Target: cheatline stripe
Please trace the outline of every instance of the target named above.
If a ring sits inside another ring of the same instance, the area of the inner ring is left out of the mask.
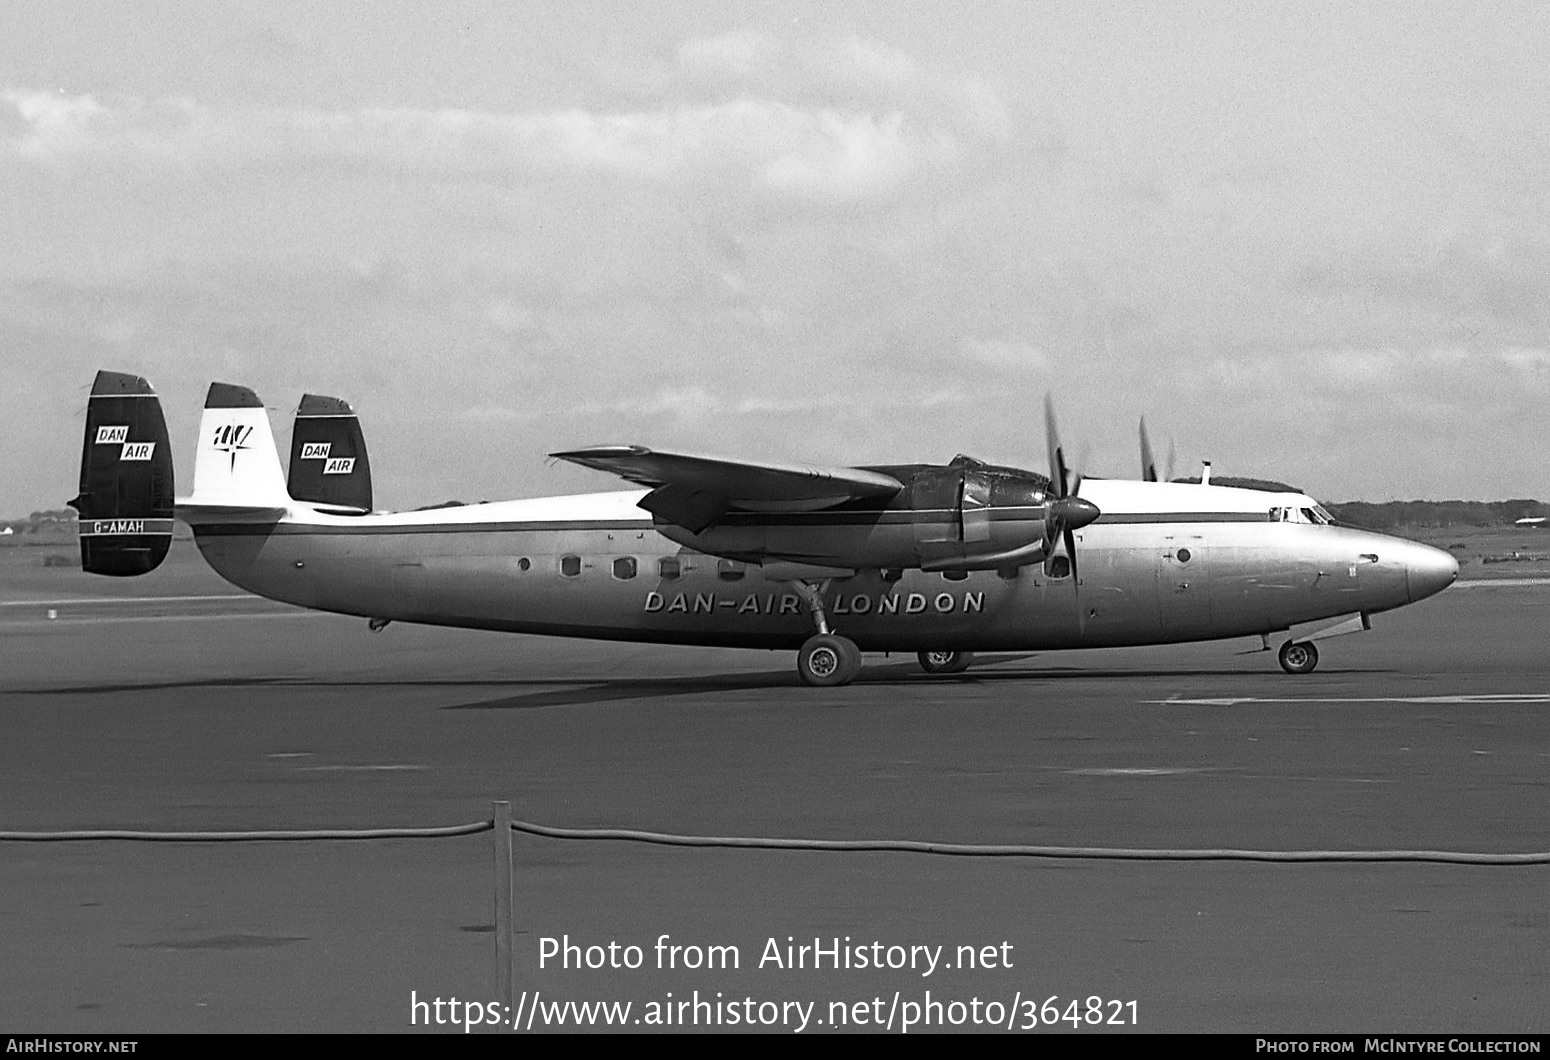
[[[329,535],[399,535],[485,532],[492,533],[591,530],[654,530],[655,524],[648,520],[609,520],[559,519],[555,520],[513,520],[434,523],[401,523],[340,526],[297,522],[263,523],[199,523],[196,531],[213,536]],[[956,512],[949,516],[931,512],[799,513],[772,515],[737,512],[738,518],[726,520],[727,525],[777,526],[784,525],[827,526],[926,523],[956,523]],[[1207,522],[1266,522],[1266,517],[1247,513],[1146,513],[1103,517],[1096,523],[1165,524]],[[1003,521],[1020,517],[1011,514],[991,521]]]

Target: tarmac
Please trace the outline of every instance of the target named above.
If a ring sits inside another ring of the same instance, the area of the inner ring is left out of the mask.
[[[1155,849],[1550,851],[1550,595],[1541,583],[1458,590],[1374,620],[1373,631],[1323,642],[1318,671],[1291,678],[1251,642],[999,657],[956,677],[927,677],[910,658],[870,658],[860,681],[842,690],[800,686],[790,654],[606,644],[407,627],[305,613],[173,580],[174,597],[50,600],[37,591],[0,608],[0,831],[351,829],[462,824],[490,818],[492,800],[510,800],[516,818],[553,825],[740,836]],[[770,1028],[811,1034],[888,1022],[894,1030],[994,1028],[1078,1031],[1545,1032],[1550,1022],[1550,865],[1069,860],[917,854],[679,848],[517,836],[515,886],[520,1016],[554,1021],[550,1002],[630,1001],[624,1029],[653,1030],[652,1013],[723,1029]],[[456,838],[288,843],[0,843],[0,1026],[11,1032],[462,1030],[446,1001],[496,1003],[492,834]]]

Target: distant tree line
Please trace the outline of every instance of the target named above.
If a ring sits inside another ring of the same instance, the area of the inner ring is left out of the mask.
[[[34,511],[24,518],[0,522],[0,528],[9,528],[16,534],[36,533],[41,530],[49,530],[74,532],[77,516],[74,510],[67,508],[61,509]]]
[[[1503,501],[1485,502],[1456,500],[1436,501],[1396,501],[1381,503],[1356,501],[1341,503],[1326,503],[1325,507],[1338,521],[1365,528],[1428,527],[1459,526],[1486,527],[1510,525],[1522,518],[1550,515],[1550,505],[1531,499],[1512,499]]]

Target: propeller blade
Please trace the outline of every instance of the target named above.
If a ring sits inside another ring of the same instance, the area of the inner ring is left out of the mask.
[[[1166,475],[1167,481],[1173,481],[1175,474],[1177,455],[1176,447],[1174,439],[1170,438],[1170,442],[1166,466]]]
[[[1140,420],[1139,434],[1142,475],[1144,481],[1154,482],[1158,481],[1157,468],[1147,431],[1145,418],[1143,415]]]
[[[1046,437],[1049,467],[1052,490],[1057,498],[1067,497],[1067,468],[1056,425],[1052,394],[1047,391],[1045,404],[1046,420]]]

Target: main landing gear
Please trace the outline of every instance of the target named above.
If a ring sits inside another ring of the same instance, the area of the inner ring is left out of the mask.
[[[1306,674],[1311,672],[1317,667],[1319,655],[1316,646],[1310,642],[1302,642],[1288,641],[1279,649],[1278,660],[1282,668],[1289,674]]]
[[[862,670],[861,652],[852,640],[831,631],[824,611],[822,593],[829,583],[823,582],[796,581],[791,584],[807,605],[817,632],[802,645],[797,654],[798,671],[804,683],[817,687],[834,687],[849,684]]]
[[[818,687],[830,687],[848,684],[858,675],[862,667],[861,655],[857,646],[847,638],[831,633],[820,633],[811,638],[800,648],[797,659],[799,674],[806,684]]]
[[[921,651],[917,656],[920,666],[929,674],[954,674],[961,673],[968,669],[973,659],[973,654],[969,652],[949,651]]]

